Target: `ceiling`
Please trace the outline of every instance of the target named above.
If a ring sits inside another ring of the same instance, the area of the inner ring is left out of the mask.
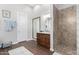
[[[49,7],[51,5],[49,4],[24,4],[27,6],[31,8],[34,8],[38,6],[43,7]]]
[[[60,11],[60,9],[64,9],[69,7],[73,5],[74,4],[55,4],[55,7],[59,9]]]
[[[44,8],[49,8],[50,6],[50,4],[26,4],[26,6],[28,6],[33,9],[38,9],[43,7]],[[75,4],[55,4],[55,7],[59,9],[59,10],[67,8]]]

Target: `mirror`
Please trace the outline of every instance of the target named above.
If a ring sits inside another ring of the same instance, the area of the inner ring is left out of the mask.
[[[50,28],[51,24],[50,14],[47,14],[43,15],[41,17],[37,17],[32,19],[32,36],[33,38],[37,38],[37,33],[42,32],[50,32]]]
[[[42,15],[41,18],[41,32],[50,32],[50,23],[51,25],[50,21],[51,23],[50,14],[45,14],[47,15]]]

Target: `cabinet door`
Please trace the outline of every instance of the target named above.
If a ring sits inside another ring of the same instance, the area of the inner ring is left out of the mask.
[[[49,35],[45,35],[45,43],[48,44],[50,43],[50,36]]]
[[[45,48],[50,48],[50,36],[51,35],[47,34],[38,33],[37,36],[38,36],[37,39],[37,43],[41,45],[42,46],[47,47]]]

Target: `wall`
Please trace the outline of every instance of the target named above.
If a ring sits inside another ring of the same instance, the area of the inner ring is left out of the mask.
[[[76,11],[77,16],[77,53],[79,56],[79,6],[78,4],[76,9],[77,13]]]
[[[45,24],[43,17],[44,16],[50,14],[50,5],[48,3],[48,6],[43,6],[43,4],[41,5],[37,8],[35,7],[33,8],[32,19],[38,17],[40,17],[41,22],[40,25],[41,26],[40,30],[44,31],[45,30],[44,25],[45,25],[44,22]]]
[[[34,18],[35,17],[41,16],[45,14],[45,15],[49,13],[50,11],[50,6],[51,5],[47,4],[49,6],[43,6],[43,3],[42,6],[41,4],[39,8],[33,8],[33,13],[32,17]]]
[[[32,40],[32,21],[31,21],[32,19],[32,15],[33,11],[32,13],[33,10],[29,7],[26,5],[17,5],[17,9],[16,7],[17,11],[17,24],[18,22],[17,31],[17,42],[26,41],[24,40],[29,41],[27,40]]]
[[[2,15],[2,10],[9,10],[11,13],[11,18],[9,19],[14,20],[16,20],[16,10],[14,8],[13,9],[11,5],[0,5],[0,42],[3,41],[11,41],[15,42],[17,38],[16,35],[17,37],[16,33],[17,35],[16,29],[17,29],[16,27],[13,31],[9,32],[6,32],[4,26],[5,26],[4,23],[4,19],[5,19],[7,18],[3,18]]]
[[[59,29],[58,30],[59,22],[59,11],[55,6],[54,4],[53,9],[53,19],[54,17],[53,24],[53,47],[56,52],[57,47],[56,49],[57,45],[56,47],[56,42],[57,44],[56,39],[58,39],[60,37],[55,37],[59,35],[61,36],[61,33],[60,35],[58,31]]]
[[[31,19],[32,17],[31,17],[32,9],[30,7],[27,7],[26,5],[21,5],[21,4],[2,4],[2,5],[0,5],[0,20],[1,22],[0,22],[1,24],[0,24],[0,38],[1,40],[6,41],[6,40],[12,40],[14,44],[21,41],[24,41],[24,40],[31,40],[32,39],[32,28],[31,25],[32,25]],[[3,22],[4,18],[2,17],[2,9],[11,11],[11,18],[12,20],[16,20],[17,21],[17,27],[20,27],[18,29],[16,28],[14,29],[14,31],[11,32],[9,32],[8,33],[4,31],[4,27],[3,26],[4,26],[4,22]],[[19,21],[20,18],[20,22],[22,21],[22,22],[25,22],[25,23],[19,23],[18,21]],[[18,30],[20,28],[21,29],[21,32],[19,32],[19,30]],[[21,38],[19,41],[18,37]],[[21,24],[23,24],[24,26],[21,25]],[[25,31],[25,32],[22,32],[22,31]],[[20,35],[17,35],[20,34]],[[19,26],[18,25],[19,24]],[[21,35],[21,37],[20,36]],[[19,36],[17,37],[17,36]],[[24,20],[24,21],[23,20]],[[26,22],[25,21],[26,21]],[[21,26],[20,26],[21,25]],[[22,27],[23,27],[23,28]],[[25,28],[24,28],[25,27]],[[24,29],[23,28],[24,28]],[[23,35],[22,34],[23,34]]]
[[[18,42],[20,42],[26,40],[27,40],[27,41],[32,39],[32,32],[31,27],[32,23],[31,22],[31,15],[32,11],[29,7],[25,6],[27,7],[19,9],[17,11],[17,21],[18,25],[17,30],[17,38]]]
[[[73,6],[60,10],[57,11],[59,12],[55,11],[53,12],[58,12],[54,15],[57,16],[54,20],[54,26],[55,34],[54,32],[56,39],[54,39],[54,47],[55,51],[59,52],[63,54],[76,54],[76,47],[77,49],[76,44],[76,10],[75,6]],[[72,43],[71,44],[71,42],[72,42]]]
[[[50,35],[51,33],[50,38],[50,51],[54,51],[53,46],[53,18],[54,20],[53,15],[53,5],[51,3],[50,7],[50,11],[51,21],[51,28],[50,26],[51,30],[50,28]]]
[[[27,16],[23,10],[21,9],[22,10],[17,10],[17,41],[20,42],[26,40],[27,36]],[[26,17],[25,18],[25,16],[26,16]]]

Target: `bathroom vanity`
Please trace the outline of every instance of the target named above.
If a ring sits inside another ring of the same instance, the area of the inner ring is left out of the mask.
[[[39,32],[41,33],[37,33],[37,44],[47,48],[50,49],[50,34],[46,32],[47,33],[43,32]]]

